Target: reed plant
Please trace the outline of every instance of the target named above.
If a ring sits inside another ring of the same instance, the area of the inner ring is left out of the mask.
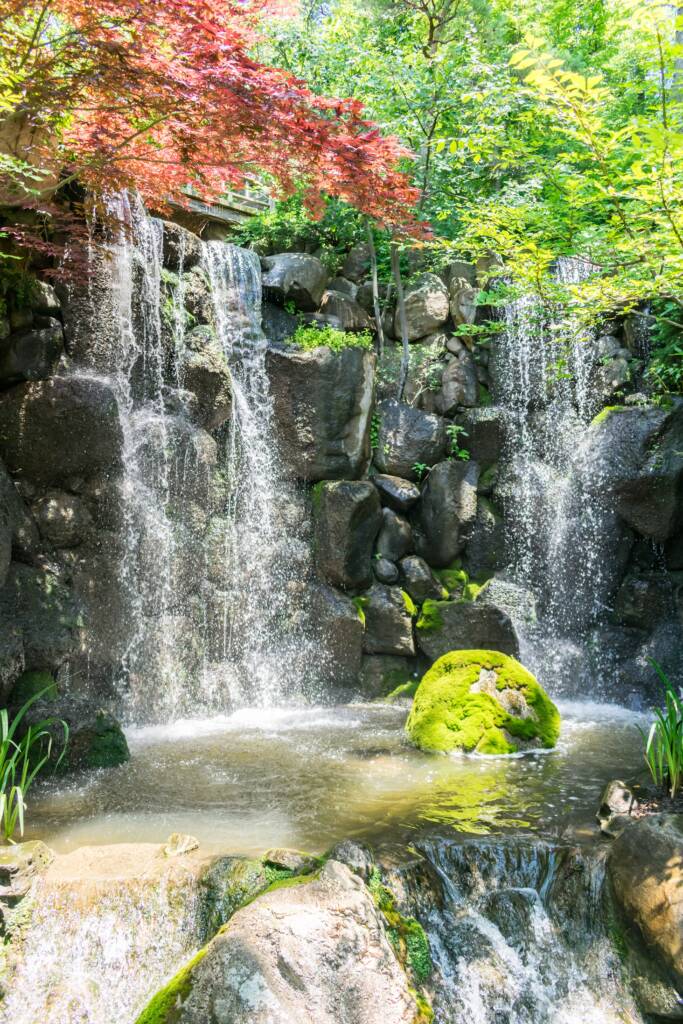
[[[60,719],[47,717],[35,723],[30,723],[24,732],[19,729],[30,707],[48,692],[49,687],[30,697],[11,718],[7,708],[0,709],[0,832],[7,842],[12,842],[18,825],[19,833],[23,837],[26,806],[26,796],[38,775],[51,758],[54,739],[53,732],[57,726],[63,733],[63,747],[55,763],[56,769],[64,756],[68,742],[69,730],[67,723]]]
[[[645,745],[644,757],[650,773],[655,784],[674,799],[683,788],[683,696],[677,692],[669,678],[658,663],[651,659],[651,664],[657,673],[664,689],[664,706],[653,710],[655,718],[648,732],[640,729]]]

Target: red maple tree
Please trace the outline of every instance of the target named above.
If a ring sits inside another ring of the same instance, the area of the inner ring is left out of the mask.
[[[48,173],[41,179],[30,179],[33,204],[44,203],[67,182],[75,180],[94,193],[129,188],[137,189],[149,206],[158,210],[184,186],[194,186],[207,200],[216,197],[230,184],[240,184],[246,168],[257,168],[270,176],[284,194],[303,182],[314,205],[321,192],[337,196],[385,224],[415,227],[409,212],[419,196],[397,165],[406,152],[395,138],[383,137],[377,127],[364,119],[361,104],[354,100],[333,100],[314,95],[303,82],[281,70],[261,64],[249,56],[262,18],[282,11],[282,0],[46,0],[30,4],[23,0],[0,0],[0,37],[3,101],[0,105],[0,149]],[[16,201],[17,175],[3,174],[1,202]]]

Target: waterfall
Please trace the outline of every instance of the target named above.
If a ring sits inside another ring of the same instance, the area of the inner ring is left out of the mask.
[[[584,1024],[617,1024],[626,1020],[634,1024],[642,1020],[623,976],[620,960],[610,941],[604,890],[604,853],[526,841],[462,843],[439,840],[417,844],[424,861],[390,873],[390,882],[401,895],[402,911],[417,916],[427,932],[435,968],[430,983],[436,1024],[491,1024]]]
[[[562,680],[578,683],[577,670],[585,671],[584,649],[590,628],[609,608],[622,535],[615,513],[602,500],[587,428],[595,411],[594,384],[598,361],[592,335],[552,302],[544,306],[528,295],[510,302],[505,309],[505,327],[494,357],[494,393],[508,425],[501,477],[501,490],[505,513],[511,574],[515,581],[535,593],[540,621],[534,629],[521,625],[523,658],[550,685],[562,691]],[[559,260],[555,280],[565,285],[579,282],[590,274],[590,266],[580,260]]]
[[[267,340],[261,328],[261,270],[257,254],[227,243],[209,242],[203,251],[211,283],[217,340],[232,369],[232,414],[224,451],[228,488],[225,524],[226,566],[223,601],[222,671],[232,703],[270,705],[299,698],[312,665],[312,651],[306,628],[305,580],[310,571],[307,538],[308,518],[302,495],[297,492],[278,455],[273,422],[273,407],[266,367]]]

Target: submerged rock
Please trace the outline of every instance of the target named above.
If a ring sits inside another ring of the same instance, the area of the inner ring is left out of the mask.
[[[138,1024],[232,1024],[377,1024],[379,1011],[383,1024],[413,1024],[419,1012],[405,975],[386,936],[381,918],[364,883],[341,863],[329,861],[317,877],[303,876],[302,882],[268,892],[234,915],[227,926],[161,990],[139,1017]]]
[[[425,601],[416,625],[417,641],[420,648],[430,659],[435,660],[451,651],[467,649],[465,645],[496,651],[516,657],[519,653],[519,643],[516,631],[508,614],[496,606],[477,601],[471,602]]]
[[[478,650],[458,650],[442,656],[424,676],[416,692],[412,709],[406,724],[406,732],[415,745],[426,751],[473,751],[484,754],[506,754],[536,747],[553,747],[559,738],[560,714],[535,678],[516,660],[496,651]]]

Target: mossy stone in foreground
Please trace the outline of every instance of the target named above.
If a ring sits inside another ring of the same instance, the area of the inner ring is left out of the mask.
[[[424,676],[417,690],[406,728],[409,737],[415,745],[426,751],[450,752],[455,750],[488,754],[506,754],[537,747],[551,748],[557,743],[560,726],[560,713],[535,678],[515,659],[499,652],[484,650],[457,650],[441,656]]]

